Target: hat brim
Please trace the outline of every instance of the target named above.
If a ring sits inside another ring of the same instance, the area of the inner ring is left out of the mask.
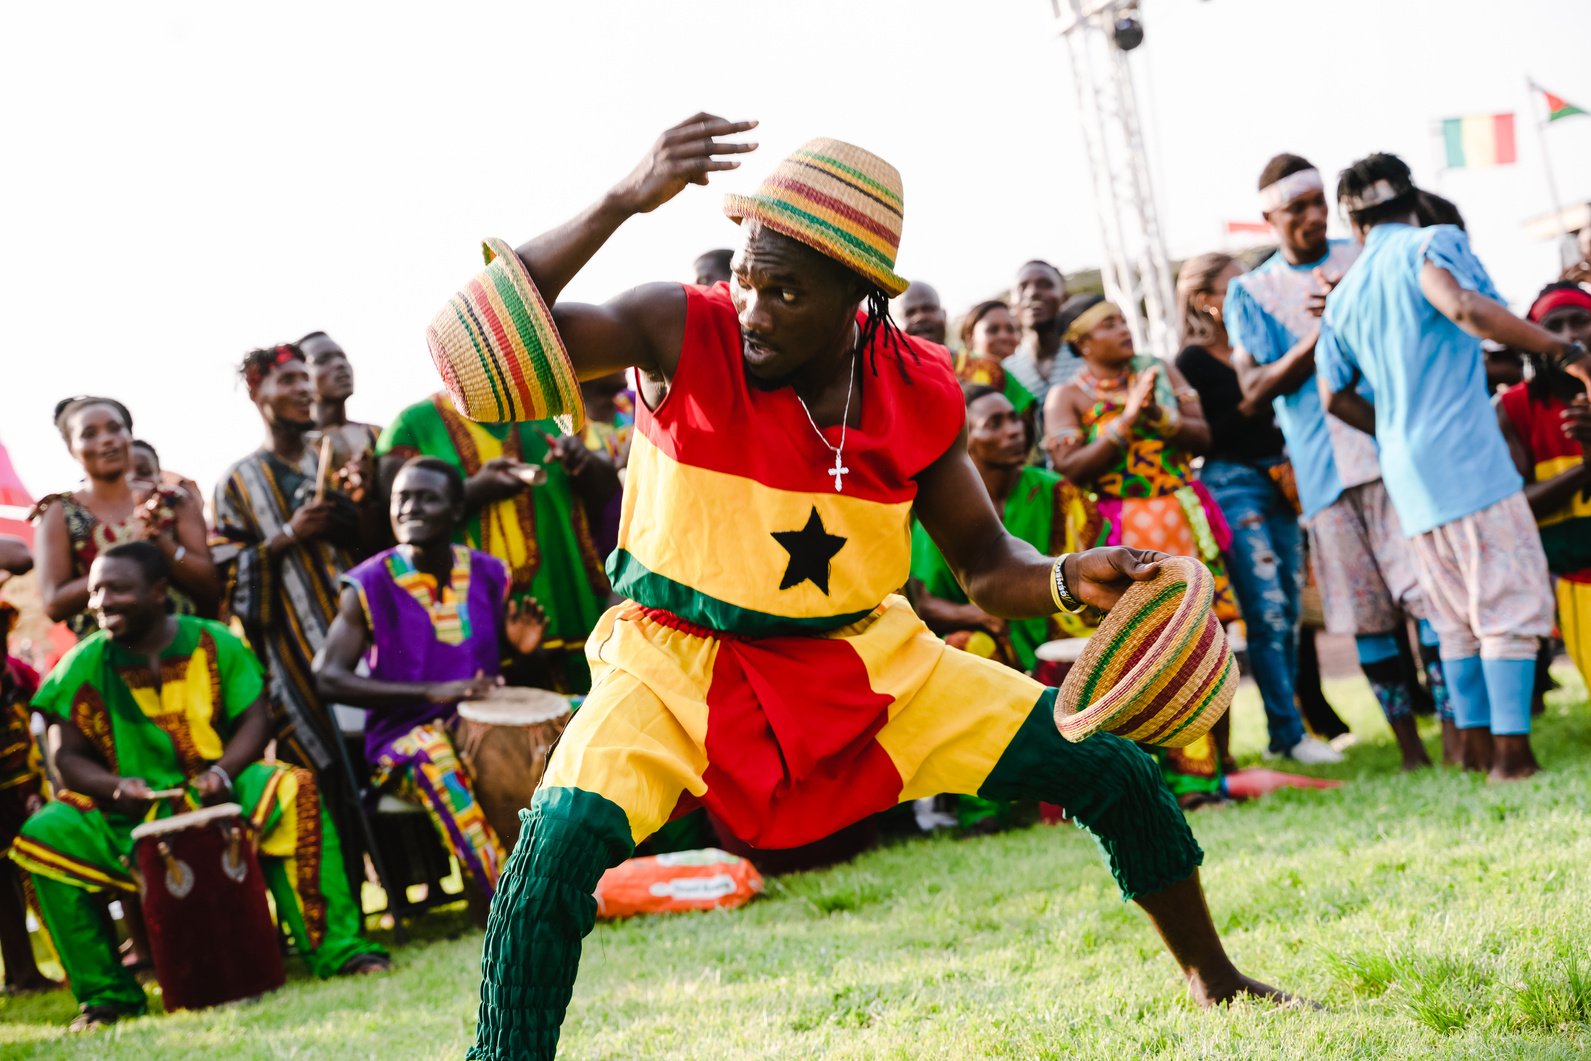
[[[893,298],[903,293],[910,284],[893,271],[893,265],[880,258],[877,251],[861,240],[813,215],[804,213],[785,203],[764,196],[729,194],[725,197],[724,212],[735,224],[751,218],[779,233],[806,245],[857,273]]]
[[[1149,582],[1133,583],[1113,607],[1061,685],[1055,708],[1056,725],[1067,740],[1079,741],[1102,729],[1144,744],[1181,748],[1201,738],[1230,707],[1239,679],[1223,629],[1212,612],[1213,578],[1197,559],[1173,556],[1161,561],[1161,572]]]

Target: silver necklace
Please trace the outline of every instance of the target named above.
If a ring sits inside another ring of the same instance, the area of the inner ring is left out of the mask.
[[[805,401],[797,391],[796,396],[818,438],[834,455],[834,465],[825,472],[835,478],[835,492],[842,491],[842,476],[850,473],[850,469],[843,464],[843,451],[846,441],[848,422],[857,364],[857,354],[854,348],[844,413],[841,424],[841,438],[838,446],[833,445],[822,434]]]

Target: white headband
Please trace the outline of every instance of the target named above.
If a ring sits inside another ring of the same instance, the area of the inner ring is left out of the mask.
[[[1312,192],[1325,190],[1323,180],[1318,170],[1312,168],[1295,172],[1279,179],[1261,190],[1259,194],[1262,213],[1268,213],[1286,205],[1301,196]]]
[[[1414,189],[1410,186],[1399,186],[1384,178],[1376,181],[1356,196],[1344,196],[1341,200],[1340,206],[1350,214],[1362,211],[1410,194]]]

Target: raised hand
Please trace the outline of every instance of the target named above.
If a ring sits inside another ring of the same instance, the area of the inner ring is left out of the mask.
[[[528,655],[536,651],[544,637],[548,623],[545,612],[534,598],[526,597],[521,601],[510,598],[505,609],[504,632],[507,643],[522,655]]]
[[[669,201],[689,184],[706,185],[710,173],[738,168],[739,160],[719,157],[753,151],[758,144],[729,142],[720,139],[750,130],[758,124],[754,121],[729,121],[717,116],[701,112],[670,128],[661,135],[631,173],[614,188],[614,195],[633,213],[647,213]]]
[[[1160,573],[1159,561],[1167,558],[1165,553],[1121,547],[1091,549],[1074,555],[1065,573],[1070,591],[1079,600],[1104,610],[1113,607],[1132,582],[1150,581]]]

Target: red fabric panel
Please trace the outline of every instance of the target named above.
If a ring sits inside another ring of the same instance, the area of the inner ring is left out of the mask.
[[[706,793],[701,802],[739,838],[760,848],[786,848],[810,843],[898,802],[902,780],[890,757],[874,739],[887,720],[892,699],[872,691],[864,662],[843,639],[780,638],[763,641],[721,642],[707,699],[708,711]]]
[[[680,362],[666,398],[655,412],[638,402],[636,427],[667,456],[684,464],[732,474],[783,490],[830,494],[835,486],[827,471],[833,462],[792,389],[759,390],[747,382],[743,361],[743,341],[727,283],[708,288],[684,284],[688,309]],[[890,504],[915,498],[914,477],[951,447],[964,420],[964,403],[945,348],[909,336],[905,338],[918,358],[905,351],[907,382],[896,363],[897,354],[880,335],[874,343],[878,372],[875,376],[864,361],[856,396],[862,410],[859,424],[846,433],[844,456],[850,470],[844,482],[845,494]],[[840,443],[839,426],[823,432],[832,444]]]

